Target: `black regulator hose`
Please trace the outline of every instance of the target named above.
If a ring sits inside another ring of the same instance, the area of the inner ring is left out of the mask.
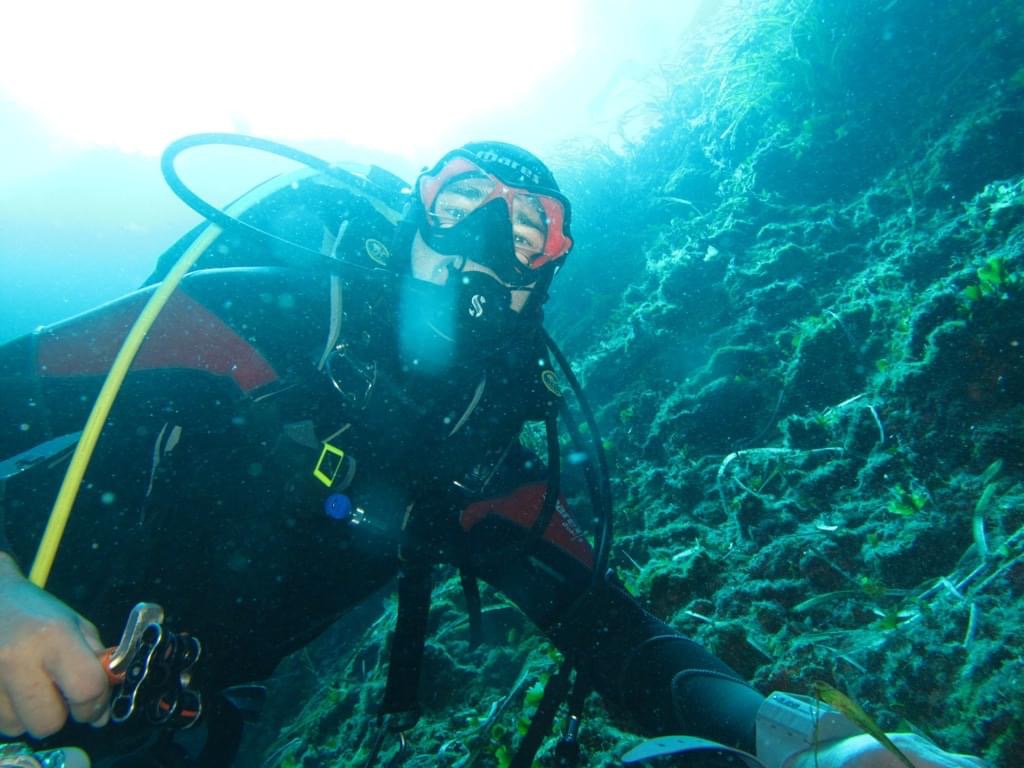
[[[278,142],[239,134],[221,133],[201,133],[187,136],[172,142],[165,150],[161,158],[161,171],[168,186],[183,202],[210,222],[224,229],[240,230],[264,241],[298,254],[307,259],[313,255],[319,265],[334,270],[338,269],[338,262],[328,253],[306,247],[244,222],[205,200],[184,183],[174,167],[177,157],[189,149],[205,146],[217,145],[234,146],[257,150],[288,159],[314,170],[360,188],[370,186],[368,182],[318,157]],[[346,268],[352,268],[357,265],[345,264]]]
[[[576,398],[590,432],[591,440],[599,474],[597,493],[592,486],[591,492],[597,516],[594,547],[595,551],[595,562],[593,577],[595,583],[604,579],[607,571],[613,536],[613,508],[608,465],[603,443],[595,417],[580,384],[567,359],[546,330],[542,329],[546,344],[565,376]],[[574,424],[568,422],[575,441],[580,435]]]

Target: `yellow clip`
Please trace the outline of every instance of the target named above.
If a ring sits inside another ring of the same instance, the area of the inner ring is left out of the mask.
[[[325,442],[321,453],[313,472],[313,475],[327,487],[331,487],[343,462],[345,454],[342,450],[330,444]]]

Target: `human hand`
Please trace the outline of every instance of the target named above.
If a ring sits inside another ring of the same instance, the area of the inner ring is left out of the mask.
[[[905,764],[869,734],[863,734],[828,743],[816,749],[803,752],[788,762],[784,768],[906,768]],[[986,763],[975,757],[945,752],[926,740],[914,734],[906,733],[887,734],[916,768],[985,768]]]
[[[104,649],[95,626],[57,599],[25,579],[9,557],[0,554],[0,733],[13,738],[27,732],[37,739],[53,734],[63,726],[69,715],[76,721],[99,726],[105,725],[109,718],[110,687],[106,673],[97,656]]]

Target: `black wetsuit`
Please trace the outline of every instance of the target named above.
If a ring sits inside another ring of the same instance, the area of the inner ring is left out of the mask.
[[[106,423],[76,504],[47,589],[95,623],[108,643],[116,639],[132,605],[144,599],[165,606],[168,626],[188,629],[203,640],[202,682],[207,691],[267,677],[284,656],[302,647],[349,609],[395,577],[404,520],[406,540],[440,562],[454,563],[502,591],[587,672],[597,689],[651,732],[691,733],[752,749],[753,714],[761,698],[715,658],[647,613],[611,577],[589,592],[591,552],[570,518],[560,511],[537,547],[525,553],[522,546],[543,497],[544,468],[518,442],[524,423],[542,418],[558,401],[541,376],[550,366],[537,328],[483,357],[448,360],[443,375],[422,373],[420,361],[401,350],[401,282],[361,271],[333,282],[340,335],[330,331],[332,280],[327,274],[277,268],[200,270],[188,276],[152,329]],[[0,348],[0,462],[60,435],[80,430],[125,329],[145,298],[145,291]],[[66,450],[2,479],[3,528],[8,548],[27,569],[69,458]],[[340,494],[365,516],[358,526],[326,514]],[[325,441],[346,454],[333,466],[318,464]],[[330,487],[313,475],[316,468],[336,474]]]

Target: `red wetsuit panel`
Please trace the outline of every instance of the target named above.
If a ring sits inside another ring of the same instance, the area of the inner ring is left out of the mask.
[[[460,522],[463,530],[467,532],[490,515],[496,515],[529,530],[538,518],[543,506],[546,484],[535,483],[522,486],[506,496],[488,499],[471,504],[461,513]],[[588,567],[593,568],[593,552],[583,533],[569,513],[564,498],[559,498],[550,522],[543,535],[544,540],[555,545]]]
[[[132,370],[173,369],[192,369],[232,378],[244,393],[276,380],[278,375],[266,359],[250,344],[207,308],[179,290],[172,295],[148,334],[131,366]],[[109,369],[127,334],[149,297],[149,293],[139,293],[119,302],[69,320],[44,330],[38,338],[38,375],[60,377],[105,374]]]

